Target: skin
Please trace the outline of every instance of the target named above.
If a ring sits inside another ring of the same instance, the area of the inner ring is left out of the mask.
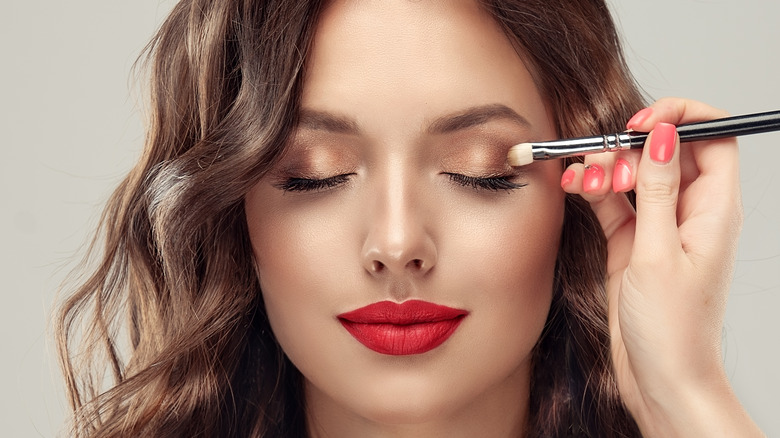
[[[246,195],[246,215],[269,319],[282,348],[303,374],[310,436],[356,437],[522,436],[527,414],[530,352],[540,333],[549,308],[554,264],[563,213],[563,189],[589,200],[608,238],[608,287],[612,356],[621,396],[646,436],[762,436],[729,387],[720,354],[720,335],[741,220],[736,141],[724,140],[680,146],[673,134],[660,139],[654,131],[643,152],[588,156],[586,165],[598,165],[596,183],[583,164],[572,165],[563,177],[559,162],[539,162],[514,171],[506,167],[505,155],[512,143],[555,138],[548,112],[523,63],[489,16],[468,2],[415,2],[403,1],[332,2],[321,17],[304,84],[302,122],[280,164]],[[383,299],[399,302],[416,298],[470,311],[452,338],[436,349],[421,355],[387,356],[372,352],[350,336],[335,316]],[[701,103],[678,99],[663,99],[630,121],[627,127],[650,132],[660,122],[677,124],[720,117],[723,113]],[[509,175],[511,182],[528,184],[520,189],[491,191],[459,184],[452,174],[478,177]],[[290,178],[328,179],[313,191],[291,190]],[[637,190],[637,211],[612,190],[614,178],[620,191]],[[660,144],[672,150],[667,160],[652,159]]]
[[[538,163],[516,171],[505,164],[508,148],[522,140],[555,138],[548,112],[525,66],[505,36],[487,14],[469,2],[376,2],[333,2],[322,15],[305,77],[301,122],[282,161],[246,195],[246,213],[269,320],[282,348],[304,375],[310,435],[347,437],[384,436],[522,436],[528,401],[531,351],[540,335],[549,309],[557,248],[562,224],[564,192],[560,188],[561,165],[557,162]],[[470,311],[450,340],[426,354],[390,357],[371,351],[349,335],[335,316],[381,300],[402,302],[414,298]],[[523,188],[492,190],[461,184],[451,173],[473,177],[503,175]],[[321,179],[341,175],[334,184],[312,191],[285,191],[282,186],[291,178]]]
[[[764,436],[741,405],[729,384],[721,356],[721,332],[742,219],[737,142],[733,139],[693,143],[682,147],[672,126],[727,116],[725,112],[694,101],[667,97],[640,112],[627,123],[628,130],[652,131],[643,151],[588,156],[585,163],[569,166],[570,177],[561,181],[566,192],[580,194],[591,203],[608,240],[608,290],[612,356],[621,396],[639,424],[644,436],[694,437]],[[637,196],[636,212],[614,189],[613,180],[625,180],[622,167],[628,167],[628,184],[619,183],[618,192],[635,189]],[[603,183],[595,183],[586,176],[587,169],[595,167],[602,169]]]

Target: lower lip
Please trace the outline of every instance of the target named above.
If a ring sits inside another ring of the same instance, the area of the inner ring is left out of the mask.
[[[340,321],[349,333],[365,346],[376,352],[389,355],[406,355],[421,354],[436,348],[447,340],[457,328],[463,317],[459,317],[454,319],[434,322],[419,323],[406,325],[386,324],[373,324],[357,323],[344,320]]]

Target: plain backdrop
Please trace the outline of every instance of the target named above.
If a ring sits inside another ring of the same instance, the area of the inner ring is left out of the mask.
[[[70,0],[4,1],[0,9],[0,293],[0,435],[7,437],[55,436],[63,420],[66,406],[47,325],[57,288],[80,255],[107,196],[139,155],[143,139],[139,96],[142,91],[129,72],[134,60],[173,4],[171,0]],[[780,86],[777,81],[780,68],[780,2],[769,0],[611,0],[624,39],[626,53],[636,77],[651,97],[679,95],[704,101],[736,114],[780,109]],[[780,436],[780,403],[776,400],[780,389],[780,345],[780,202],[776,162],[780,161],[780,132],[741,139],[741,161],[745,222],[724,332],[724,360],[734,387],[744,405],[769,436]]]

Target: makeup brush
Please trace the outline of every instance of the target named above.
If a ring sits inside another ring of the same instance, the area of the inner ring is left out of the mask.
[[[632,149],[642,149],[649,133],[628,130],[620,133],[552,141],[516,144],[508,151],[508,161],[511,166],[519,167],[529,164],[534,160],[541,160],[561,158],[604,152],[611,152]],[[676,128],[681,142],[689,142],[701,140],[707,140],[775,131],[780,131],[780,111],[768,112],[722,118],[709,121],[680,125]]]

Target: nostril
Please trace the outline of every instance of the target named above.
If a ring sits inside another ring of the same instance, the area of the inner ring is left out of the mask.
[[[382,262],[375,260],[372,263],[372,270],[377,273],[383,271],[385,266]]]
[[[365,268],[373,274],[382,274],[386,271],[396,271],[399,275],[403,270],[407,270],[410,273],[421,273],[426,271],[430,267],[424,259],[417,258],[409,260],[403,266],[395,261],[389,264],[388,264],[376,259],[370,261],[370,264]]]

